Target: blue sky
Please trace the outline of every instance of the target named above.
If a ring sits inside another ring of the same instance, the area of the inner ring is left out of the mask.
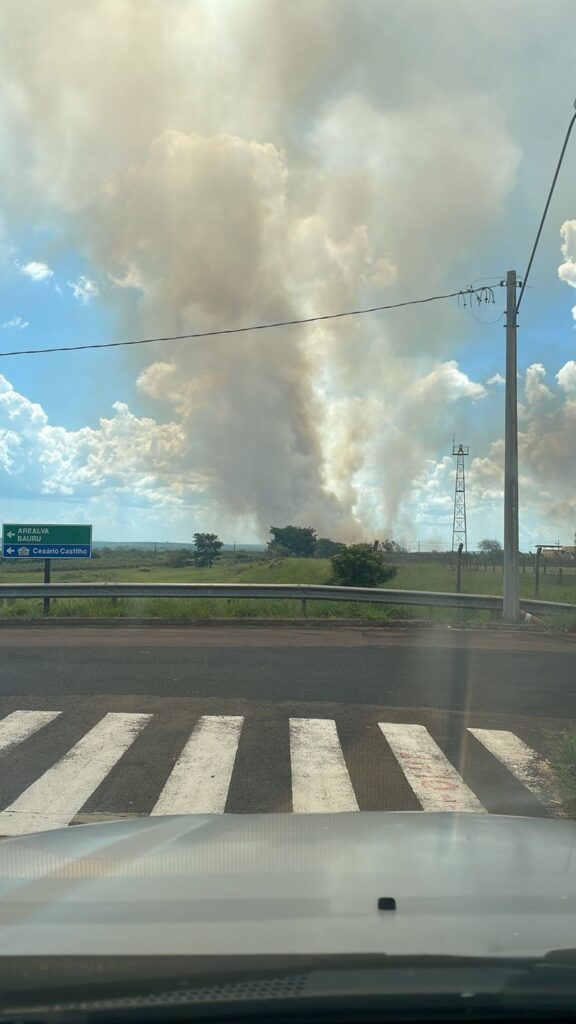
[[[450,547],[453,493],[452,435],[470,445],[468,507],[470,548],[487,534],[501,538],[504,333],[504,291],[496,284],[511,266],[523,272],[574,99],[570,91],[572,4],[559,0],[543,27],[539,2],[511,0],[504,11],[492,0],[481,13],[467,0],[414,1],[410,15],[393,4],[264,1],[97,3],[90,10],[66,0],[49,1],[50,15],[40,29],[30,0],[8,1],[5,16],[9,48],[2,42],[0,118],[9,159],[1,177],[4,202],[0,260],[0,351],[94,343],[233,326],[421,297],[485,282],[494,285],[495,303],[469,313],[451,302],[312,327],[206,341],[0,359],[0,497],[3,520],[90,521],[98,539],[188,540],[196,529],[215,529],[226,540],[265,541],[269,526],[292,520],[345,540],[392,535],[410,545]],[[546,533],[572,544],[576,521],[573,492],[576,411],[575,333],[576,242],[575,139],[569,149],[521,310],[519,337],[521,543],[527,549]],[[456,5],[462,30],[456,48],[451,37]]]

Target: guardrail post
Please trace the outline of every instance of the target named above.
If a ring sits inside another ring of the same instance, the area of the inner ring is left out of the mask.
[[[540,565],[541,553],[542,549],[541,546],[537,546],[536,551],[534,563],[534,596],[536,599],[539,595],[540,583]]]
[[[50,584],[51,576],[51,560],[48,558],[44,560],[44,584]],[[49,615],[50,611],[50,597],[44,597],[43,602],[43,615]]]
[[[306,617],[307,615],[307,599],[302,597],[301,602],[301,611],[303,616]]]
[[[457,552],[456,571],[456,593],[460,593],[461,591],[462,558],[463,544],[461,541],[458,546]]]
[[[563,575],[562,572],[562,566],[559,566],[558,573],[559,582],[559,586],[563,585],[562,584]]]

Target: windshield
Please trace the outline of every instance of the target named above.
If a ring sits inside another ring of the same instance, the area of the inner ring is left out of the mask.
[[[576,221],[573,57],[576,10],[571,0],[509,1],[394,0],[4,0],[0,13],[1,232],[0,237],[0,894],[0,954],[7,957],[344,956],[540,957],[576,946],[576,705],[574,632],[576,625],[576,353]]]

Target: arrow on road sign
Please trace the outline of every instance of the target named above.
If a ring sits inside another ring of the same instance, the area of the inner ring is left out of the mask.
[[[7,553],[10,555],[12,555],[14,552],[14,548],[12,547],[8,547],[7,549]]]
[[[10,530],[7,534],[8,538],[13,538],[15,535],[15,533],[11,531]]]

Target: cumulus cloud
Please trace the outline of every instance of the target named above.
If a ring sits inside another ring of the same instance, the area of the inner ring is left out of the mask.
[[[79,302],[84,305],[88,304],[91,300],[99,296],[100,292],[98,287],[95,282],[81,274],[76,280],[67,282],[68,287],[72,290],[73,296]]]
[[[16,265],[21,274],[27,277],[33,281],[38,282],[45,280],[53,276],[53,271],[46,263],[39,261],[32,261],[22,264],[16,261]]]
[[[25,320],[19,316],[13,316],[12,318],[2,323],[2,329],[16,329],[20,330],[24,329],[29,326],[29,322]]]
[[[561,249],[564,260],[558,269],[558,276],[564,281],[572,287],[576,287],[576,219],[564,221],[561,227],[561,236],[562,240]],[[576,320],[576,305],[572,309],[573,318]]]
[[[534,363],[528,367],[525,374],[524,389],[525,399],[528,405],[534,406],[540,403],[544,403],[553,397],[551,392],[545,382],[547,374],[545,367],[540,363]]]
[[[563,280],[573,287],[576,287],[576,220],[566,220],[561,227],[561,236],[562,240],[561,249],[565,261],[558,267],[558,276]]]
[[[85,427],[74,431],[50,422],[42,407],[17,391],[5,377],[0,374],[0,480],[3,497],[54,498],[73,498],[88,501],[100,496],[112,505],[174,509],[191,507],[206,488],[207,478],[189,471],[186,464],[189,440],[180,424],[175,422],[159,423],[152,418],[135,416],[124,402],[115,402],[111,417],[101,417],[97,427]]]
[[[558,372],[556,375],[556,379],[561,389],[568,394],[576,394],[576,362],[573,360],[569,360]]]

